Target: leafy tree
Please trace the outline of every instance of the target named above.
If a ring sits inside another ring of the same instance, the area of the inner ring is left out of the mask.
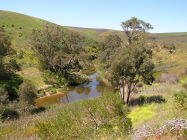
[[[75,72],[79,72],[82,68],[83,63],[84,63],[83,59],[85,54],[85,51],[83,46],[84,40],[84,38],[78,34],[79,33],[69,31],[59,26],[51,25],[46,25],[44,29],[40,30],[33,30],[32,37],[32,41],[34,46],[33,48],[40,62],[40,67],[41,65],[42,70],[45,70],[50,71],[54,73],[59,77],[66,78],[68,79],[69,75],[70,75]]]
[[[152,25],[151,24],[144,21],[136,18],[137,17],[132,17],[132,18],[124,22],[123,21],[121,25],[124,30],[126,34],[128,39],[128,43],[130,44],[134,42],[135,41],[141,40],[140,41],[145,37],[143,36],[146,34],[144,34],[147,30],[152,29],[153,29]]]
[[[102,62],[106,64],[107,66],[108,67],[109,67],[113,58],[115,57],[116,53],[118,53],[119,50],[122,46],[122,42],[121,38],[117,35],[109,35],[105,37],[101,50],[100,58]]]
[[[147,84],[151,84],[152,83],[154,79],[153,74],[154,65],[152,61],[152,54],[150,50],[145,47],[147,46],[142,46],[142,44],[135,44],[137,45],[132,44],[127,48],[123,49],[121,54],[117,57],[116,58],[112,65],[111,70],[111,75],[110,79],[112,83],[116,88],[120,90],[120,94],[125,103],[126,101],[127,105],[129,103],[130,95],[135,91],[136,85],[140,82]],[[125,100],[125,93],[127,94]]]
[[[9,38],[6,34],[4,28],[0,27],[0,77],[1,79],[5,78],[6,80],[6,75],[7,77],[8,73],[13,72],[17,70],[20,70],[20,65],[18,64],[17,63],[15,59],[14,58],[14,54],[15,56],[16,52],[15,50],[11,48],[11,43]],[[5,57],[8,60],[4,61]]]
[[[86,51],[89,55],[88,54],[89,60],[93,60],[97,58],[99,53],[99,49],[101,48],[101,42],[90,39],[85,39],[85,44],[84,42],[85,46],[85,49]]]
[[[117,56],[115,58],[113,63],[112,63],[110,80],[115,87],[120,90],[120,94],[122,98],[127,104],[129,103],[130,95],[135,91],[136,85],[140,82],[147,84],[151,84],[153,82],[154,78],[153,76],[154,64],[152,61],[152,52],[146,41],[145,35],[147,30],[154,28],[150,24],[145,22],[134,17],[122,23],[122,26],[128,38],[128,45],[120,50],[121,53]],[[126,94],[126,100],[125,97],[125,92]]]
[[[2,77],[3,76],[5,71],[3,62],[3,58],[9,54],[10,50],[10,46],[11,44],[9,39],[8,36],[6,36],[4,29],[5,28],[0,27],[0,77]]]

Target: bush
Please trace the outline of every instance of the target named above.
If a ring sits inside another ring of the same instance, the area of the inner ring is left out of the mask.
[[[7,108],[6,108],[2,111],[1,116],[1,120],[3,121],[8,120],[12,120],[20,118],[19,117],[19,115],[17,111]]]
[[[19,65],[15,59],[12,59],[9,61],[8,68],[10,71],[20,71],[21,69],[20,63]]]
[[[177,109],[183,109],[181,110],[185,109],[183,110],[187,109],[187,92],[182,91],[180,92],[175,93],[173,97],[174,97],[174,99],[175,105]]]
[[[41,122],[36,125],[39,131],[39,135],[41,139],[46,139],[44,138],[48,137],[48,139],[99,139],[104,136],[109,135],[113,139],[117,137],[125,137],[127,133],[131,130],[131,122],[129,118],[127,118],[128,110],[127,106],[124,106],[119,96],[115,94],[108,93],[108,94],[96,99],[91,100],[87,100],[66,105],[64,108],[57,117],[53,120],[46,122]]]
[[[17,53],[17,58],[22,59],[24,57],[24,53],[21,49],[21,51],[19,51],[18,55]]]
[[[9,103],[8,95],[8,92],[3,88],[0,87],[0,103],[1,107],[3,105],[5,105]]]
[[[58,75],[57,74],[52,72],[48,70],[46,70],[44,71],[42,76],[45,83],[48,84],[52,85],[55,84],[63,85],[67,84],[67,80],[62,76]]]
[[[21,102],[25,102],[30,105],[33,105],[34,103],[35,98],[36,100],[37,95],[37,91],[36,89],[30,81],[26,81],[26,79],[19,87],[19,93],[20,97],[19,98]]]

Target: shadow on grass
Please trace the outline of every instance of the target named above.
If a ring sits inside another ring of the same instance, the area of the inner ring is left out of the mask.
[[[149,96],[151,97],[140,96],[139,98],[133,99],[130,101],[129,105],[132,106],[141,105],[155,103],[163,103],[167,101],[161,96],[159,95],[155,96]]]
[[[46,110],[46,108],[44,107],[39,107],[32,109],[31,112],[32,115],[40,113]]]

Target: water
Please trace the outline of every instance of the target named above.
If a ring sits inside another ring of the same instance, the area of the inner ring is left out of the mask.
[[[105,90],[109,89],[103,82],[98,79],[97,74],[98,73],[95,73],[90,75],[90,82],[74,87],[70,87],[67,93],[61,94],[57,94],[41,98],[37,99],[36,101],[36,105],[40,106],[45,105],[47,105],[59,103],[68,103],[78,101],[80,100],[93,98],[101,96],[104,92]]]

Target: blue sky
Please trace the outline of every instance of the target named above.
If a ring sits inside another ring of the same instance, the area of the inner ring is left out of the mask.
[[[5,10],[12,11],[29,15],[47,20],[61,25],[68,26],[84,27],[93,28],[99,28],[116,29],[121,30],[121,25],[120,27],[121,22],[126,20],[134,16],[144,20],[151,23],[155,28],[150,32],[187,32],[187,0],[0,0],[0,9]]]

